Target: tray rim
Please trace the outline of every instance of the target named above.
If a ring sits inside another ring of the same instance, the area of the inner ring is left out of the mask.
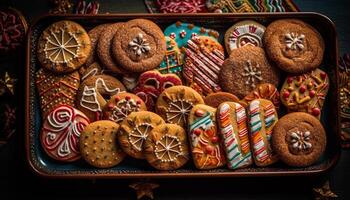
[[[95,15],[91,14],[86,15],[68,14],[46,14],[34,19],[28,30],[26,43],[25,86],[25,146],[27,163],[29,164],[29,168],[36,174],[48,178],[82,178],[86,179],[97,178],[115,178],[113,179],[122,178],[183,178],[234,177],[267,177],[290,176],[314,176],[328,173],[330,171],[335,167],[339,160],[341,152],[340,141],[340,128],[339,124],[340,120],[340,108],[338,103],[337,106],[337,110],[335,136],[336,149],[334,157],[326,165],[323,169],[308,170],[302,171],[278,171],[242,172],[238,171],[212,172],[201,172],[197,173],[160,171],[156,173],[147,173],[143,172],[135,173],[110,173],[106,172],[98,173],[49,173],[45,170],[42,170],[38,163],[33,162],[30,149],[30,75],[30,63],[31,59],[30,54],[31,38],[33,27],[46,18],[56,17],[64,19],[69,17],[69,20],[80,19],[113,19],[144,18],[152,18],[165,19],[168,17],[175,17],[187,19],[201,19],[201,17],[211,18],[230,17],[239,19],[240,18],[290,18],[311,17],[315,17],[323,20],[330,25],[334,33],[335,49],[336,58],[339,57],[338,37],[334,23],[330,18],[323,14],[315,12],[286,12],[284,13],[208,13],[186,14],[169,14],[157,13],[153,14],[143,13],[127,13],[105,14],[99,14]],[[338,59],[336,59],[335,73],[336,83],[335,89],[339,91],[338,64]],[[339,92],[337,93],[336,98],[339,99]]]

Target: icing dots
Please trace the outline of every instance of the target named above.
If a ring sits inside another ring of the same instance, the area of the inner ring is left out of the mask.
[[[134,127],[133,128],[132,132],[129,133],[128,138],[129,142],[133,147],[134,148],[139,151],[142,151],[143,145],[147,137],[149,132],[153,129],[153,125],[149,123],[142,123],[138,124]]]
[[[183,154],[183,150],[181,144],[181,143],[178,137],[171,135],[165,134],[157,141],[156,142],[154,148],[154,153],[157,159],[158,159],[162,162],[172,162],[176,161],[177,157]]]
[[[260,66],[261,65],[257,64],[254,66],[250,60],[248,60],[245,67],[244,66],[244,71],[241,75],[243,76],[245,80],[245,84],[250,86],[253,88],[255,88],[256,85],[255,84],[261,81],[262,81],[262,73],[260,70]]]
[[[284,39],[287,49],[292,50],[303,50],[304,48],[304,42],[305,36],[304,34],[300,34],[292,32],[293,33],[289,33],[285,34],[285,39]]]
[[[190,101],[186,99],[174,99],[173,101],[169,103],[168,107],[166,109],[166,121],[170,123],[176,124],[180,124],[187,120],[188,116],[190,111],[193,106],[193,103]]]
[[[142,103],[141,100],[137,100],[127,95],[123,98],[117,95],[113,97],[115,102],[113,105],[112,103],[108,105],[108,109],[111,113],[108,118],[108,119],[117,123],[118,123],[125,119],[129,114],[133,112],[140,111],[141,103]]]
[[[129,42],[129,46],[137,56],[142,56],[140,55],[145,54],[151,50],[150,44],[149,44],[145,38],[143,38],[143,34],[141,33],[139,33],[133,40]]]

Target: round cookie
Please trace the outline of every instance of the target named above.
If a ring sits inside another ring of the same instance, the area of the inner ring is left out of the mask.
[[[105,75],[97,75],[89,78],[84,81],[80,86],[77,96],[76,107],[89,117],[90,121],[96,121],[102,119],[102,112],[104,107],[111,97],[112,96],[121,92],[125,91],[125,88],[121,82],[115,78],[111,76]]]
[[[123,27],[123,23],[115,23],[106,27],[102,33],[100,34],[104,37],[99,37],[98,43],[97,46],[97,54],[99,59],[103,66],[115,73],[122,74],[126,74],[129,72],[128,71],[122,68],[114,59],[111,54],[113,46],[112,45],[113,38],[116,32]]]
[[[279,73],[278,69],[271,65],[270,65],[263,49],[259,47],[249,45],[243,47],[232,50],[229,58],[225,60],[220,72],[219,77],[221,86],[224,91],[237,95],[237,97],[242,98],[248,94],[255,89],[256,85],[263,83],[268,83],[272,84],[277,87],[279,82]]]
[[[178,125],[172,124],[162,124],[155,127],[150,133],[145,142],[144,149],[144,154],[149,164],[155,168],[159,170],[175,170],[181,167],[186,164],[189,159],[189,152],[186,132],[183,128]]]
[[[121,124],[120,123],[120,128],[118,134],[118,140],[120,145],[124,151],[126,153],[130,156],[139,159],[144,159],[144,150],[143,152],[145,141],[152,129],[157,126],[165,123],[163,119],[158,115],[152,112],[146,111],[140,111],[138,112],[133,112],[125,118]]]
[[[324,151],[326,146],[326,134],[324,129],[322,125],[318,119],[311,115],[306,113],[299,112],[295,112],[286,115],[281,118],[276,125],[273,131],[272,142],[274,150],[278,155],[281,161],[285,163],[290,166],[303,167],[311,165],[317,161],[320,157]]]
[[[90,65],[88,66],[83,66],[79,69],[79,73],[81,76],[81,81],[83,81],[89,78],[90,77],[102,74],[102,69],[100,65],[98,64],[100,63],[95,62]]]
[[[235,24],[226,31],[224,39],[225,43],[225,47],[229,55],[232,49],[234,49],[242,47],[247,45],[251,45],[259,47],[262,47],[263,45],[262,39],[266,28],[262,25],[254,21],[250,20],[245,20]]]
[[[146,106],[142,99],[135,95],[131,93],[124,92],[113,96],[110,99],[107,103],[103,110],[104,119],[110,120],[115,122],[118,123],[122,122],[127,116],[133,112],[143,111],[147,110]]]
[[[102,32],[111,24],[102,24],[100,25],[99,25],[90,30],[88,33],[89,36],[91,41],[91,49],[92,49],[90,54],[86,61],[85,65],[89,66],[90,65],[97,61],[97,57],[96,53],[97,49],[97,44]]]
[[[122,150],[117,143],[117,133],[120,126],[112,121],[102,120],[91,123],[87,126],[81,134],[80,141],[80,148],[81,154],[85,161],[89,164],[95,167],[102,168],[109,168],[114,166],[120,163],[124,158],[125,154]]]
[[[79,147],[79,138],[81,133],[84,129],[89,123],[89,119],[80,111],[70,106],[66,105],[61,105],[52,110],[47,116],[44,120],[40,136],[41,145],[47,155],[56,160],[67,162],[71,162],[77,160],[81,157]]]
[[[234,95],[230,93],[224,92],[218,92],[210,94],[204,98],[204,101],[206,105],[216,108],[222,103],[225,102],[239,102],[239,98]]]
[[[279,111],[280,101],[280,95],[277,89],[274,85],[267,83],[263,83],[258,85],[257,85],[255,89],[245,96],[240,103],[245,107],[252,101],[256,99],[266,99],[271,101],[274,105],[277,111],[278,109]]]
[[[51,25],[43,31],[38,41],[37,55],[40,63],[43,67],[53,72],[58,73],[66,73],[71,72],[79,68],[83,64],[85,63],[91,51],[91,42],[89,36],[82,26],[72,21],[59,21]]]
[[[114,38],[113,37],[112,51],[114,59],[125,69],[131,72],[142,72],[154,69],[161,63],[164,57],[166,49],[166,43],[164,35],[162,31],[156,24],[149,20],[143,19],[136,19],[126,22],[121,28],[117,29]]]
[[[266,29],[263,40],[266,52],[269,57],[278,67],[287,72],[292,73],[303,73],[317,68],[321,64],[323,57],[325,45],[322,37],[318,31],[308,24],[300,20],[294,19],[284,19],[280,20],[277,20],[271,23]]]
[[[203,104],[204,100],[202,99],[201,95],[191,88],[186,86],[174,86],[164,90],[160,95],[157,100],[156,107],[155,106],[156,113],[160,115],[167,123],[177,124],[182,127],[186,127],[187,125],[188,116],[193,106],[197,104]]]

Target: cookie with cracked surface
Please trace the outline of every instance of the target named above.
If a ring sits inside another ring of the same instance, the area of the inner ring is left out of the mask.
[[[217,108],[221,103],[226,102],[239,102],[240,100],[234,95],[230,93],[224,92],[218,92],[214,93],[207,95],[204,99],[205,104],[212,107]]]
[[[278,155],[281,161],[290,166],[299,167],[303,167],[311,165],[317,161],[320,157],[324,151],[326,146],[326,134],[324,129],[322,125],[318,119],[311,115],[306,113],[300,112],[295,112],[286,115],[281,118],[276,125],[273,131],[272,142],[274,150]]]
[[[91,49],[92,49],[90,54],[86,61],[85,65],[90,65],[97,61],[96,49],[99,39],[103,32],[110,24],[102,24],[100,25],[99,25],[90,30],[88,33],[89,36],[91,41]]]

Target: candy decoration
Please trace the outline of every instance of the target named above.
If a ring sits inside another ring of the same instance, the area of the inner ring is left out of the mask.
[[[207,12],[207,10],[205,4],[205,0],[157,0],[156,3],[160,12],[163,13],[194,13]]]
[[[164,59],[163,60],[159,66],[157,70],[163,74],[170,73],[174,73],[179,74],[182,72],[183,58],[184,55],[181,52],[177,44],[174,39],[170,36],[171,37],[166,36],[166,42],[167,48]]]

